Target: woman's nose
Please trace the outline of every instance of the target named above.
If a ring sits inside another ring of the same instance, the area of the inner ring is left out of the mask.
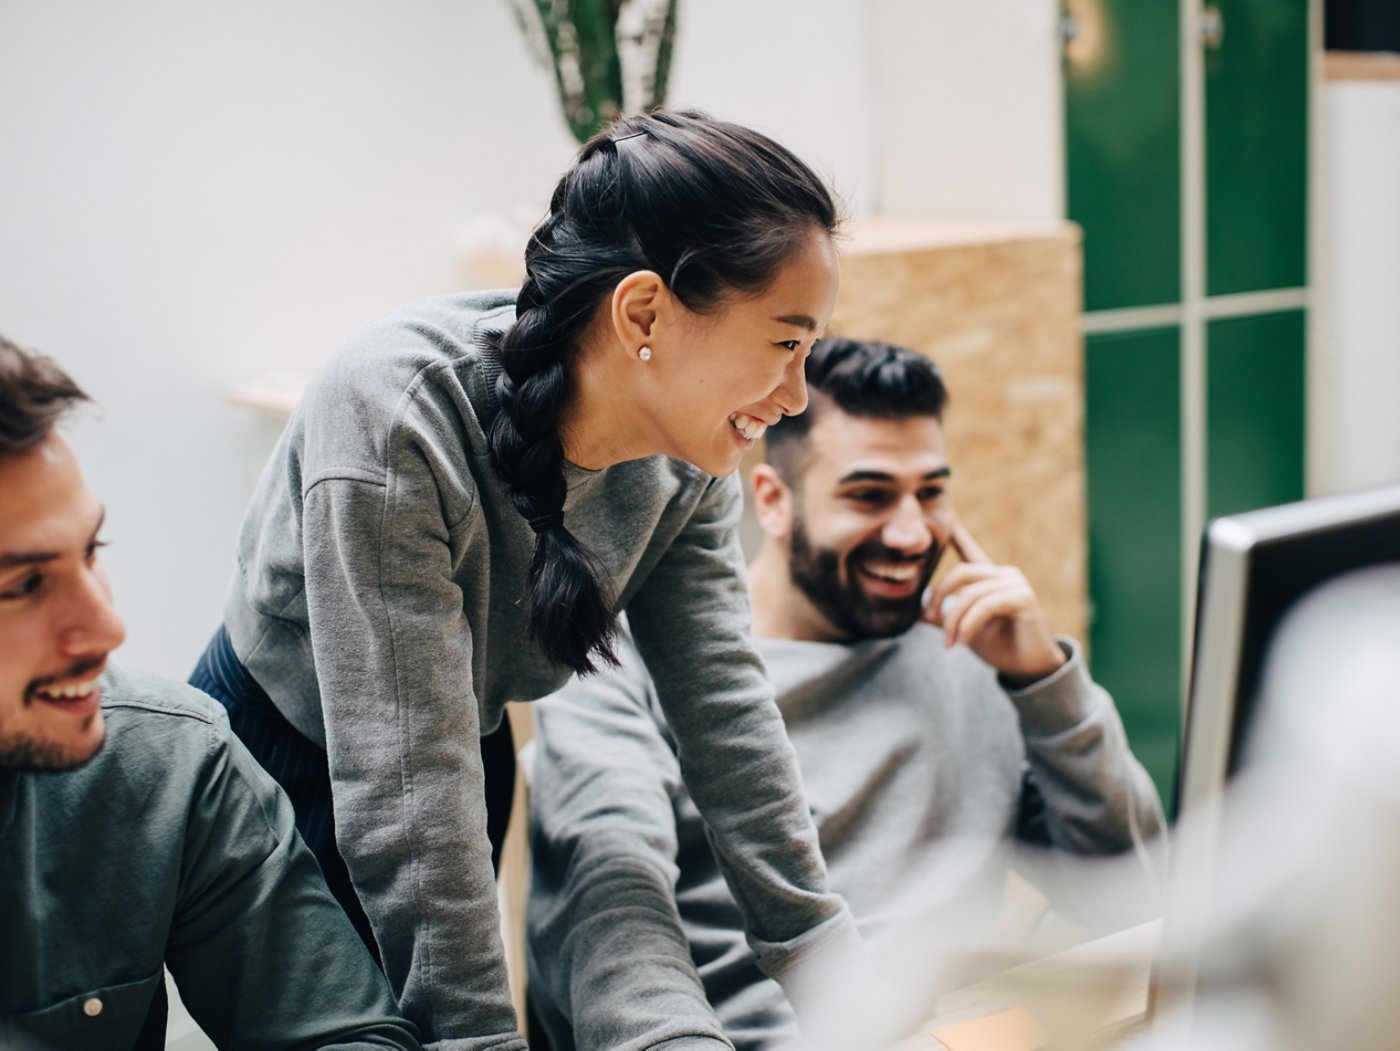
[[[775,393],[774,399],[782,409],[784,415],[791,416],[799,415],[806,409],[808,402],[808,394],[805,376],[805,361],[808,354],[794,354],[792,360],[784,373],[782,381]]]

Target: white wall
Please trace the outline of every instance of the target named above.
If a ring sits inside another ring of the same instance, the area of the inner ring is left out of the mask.
[[[718,116],[747,123],[776,136],[828,178],[853,215],[866,214],[874,208],[876,188],[872,176],[873,128],[868,116],[874,107],[869,78],[871,4],[866,0],[681,0],[681,29],[670,96],[674,105],[697,105]]]
[[[397,302],[453,288],[458,283],[454,239],[463,217],[488,204],[543,196],[573,147],[553,114],[548,84],[528,63],[505,4],[440,0],[391,5],[371,0],[193,5],[167,0],[77,5],[11,0],[0,9],[0,139],[5,149],[0,217],[0,332],[57,356],[102,404],[104,418],[76,430],[90,482],[109,506],[110,573],[131,632],[126,657],[170,674],[185,675],[218,619],[238,518],[276,430],[225,401],[226,386],[277,366],[310,367],[359,321]]]
[[[774,132],[827,173],[856,215],[871,213],[1003,222],[1055,221],[1064,218],[1063,98],[1057,0],[683,0],[684,29],[672,96],[677,103],[694,102]]]
[[[1323,298],[1320,336],[1309,406],[1317,448],[1312,489],[1318,492],[1333,492],[1379,483],[1400,481],[1400,240],[1400,81],[1337,81],[1321,85],[1321,221],[1325,232],[1318,285]]]
[[[1064,162],[1061,50],[1058,33],[1060,0],[874,0],[871,50],[876,206],[883,213],[957,219],[1020,222],[1054,221],[1064,218]]]

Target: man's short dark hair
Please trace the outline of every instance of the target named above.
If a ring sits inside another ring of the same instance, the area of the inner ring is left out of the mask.
[[[0,335],[0,457],[15,455],[42,443],[57,420],[77,402],[89,400],[86,394],[67,373],[50,358],[25,351]]]
[[[834,407],[852,416],[894,420],[917,416],[931,416],[941,421],[948,395],[938,365],[918,351],[882,342],[832,338],[817,341],[804,367],[810,402],[805,413],[780,420],[766,432],[766,458],[789,485],[796,483],[798,450],[817,418]]]

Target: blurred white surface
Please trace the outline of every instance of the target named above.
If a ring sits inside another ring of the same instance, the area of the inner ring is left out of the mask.
[[[1395,393],[1400,386],[1400,189],[1400,79],[1385,81],[1331,81],[1321,85],[1322,225],[1325,230],[1321,280],[1324,302],[1319,384],[1312,391],[1314,423],[1321,429],[1314,492],[1336,492],[1400,479],[1400,414],[1395,407]]]

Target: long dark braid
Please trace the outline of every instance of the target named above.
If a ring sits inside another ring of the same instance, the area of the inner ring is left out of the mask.
[[[836,206],[820,180],[789,151],[754,131],[691,112],[660,112],[622,120],[589,142],[555,188],[548,217],[533,234],[525,252],[526,278],[517,297],[517,320],[499,341],[503,370],[496,388],[502,408],[491,425],[490,444],[497,471],[508,487],[515,507],[537,533],[529,575],[530,638],[552,659],[582,674],[595,670],[595,658],[614,664],[615,598],[606,591],[593,556],[564,525],[564,452],[557,425],[570,397],[569,360],[599,306],[626,274],[643,269],[657,271],[688,310],[705,313],[730,291],[754,292],[768,285],[813,226],[831,232],[837,224]]]
[[[547,275],[542,278],[535,273],[528,274],[517,299],[517,320],[501,342],[503,370],[496,388],[502,408],[491,427],[491,449],[499,473],[507,481],[515,507],[537,533],[529,574],[530,592],[529,624],[532,638],[547,654],[583,674],[595,670],[591,653],[616,664],[612,643],[615,619],[610,600],[598,583],[599,574],[590,554],[563,524],[563,507],[566,495],[563,448],[557,424],[570,395],[566,353],[590,318],[593,303],[581,304],[588,309],[571,309],[569,290],[555,288]],[[559,224],[556,209],[533,235],[530,252],[551,252]]]

